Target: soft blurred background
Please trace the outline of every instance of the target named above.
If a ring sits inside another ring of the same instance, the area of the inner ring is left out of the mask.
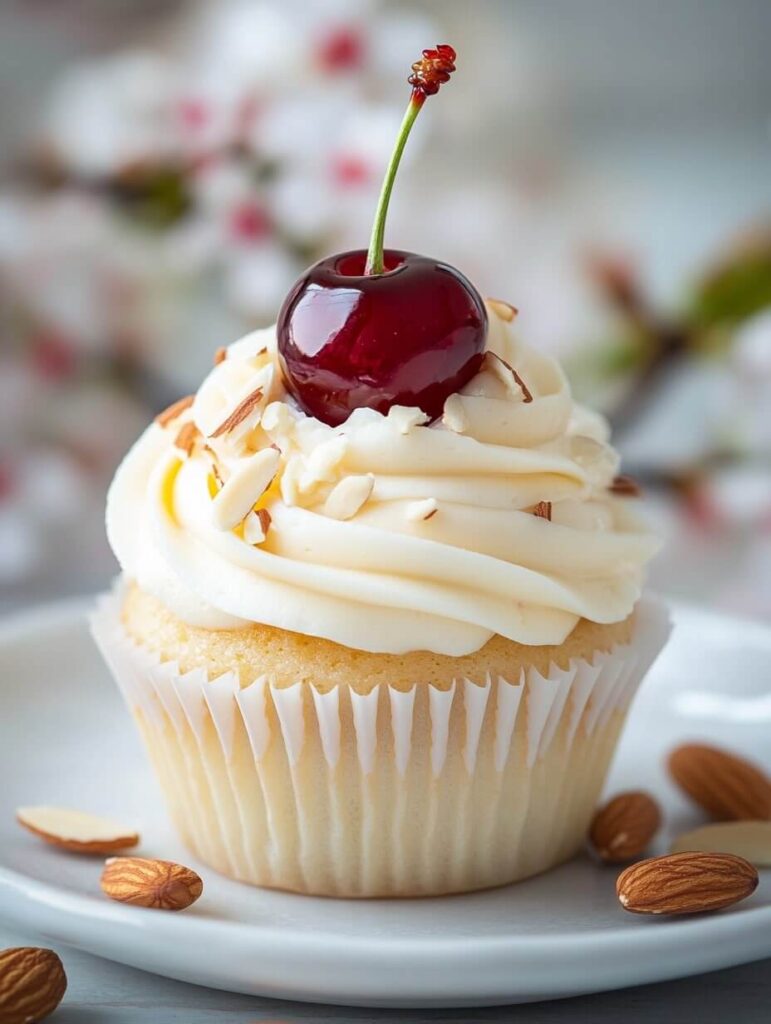
[[[652,571],[654,585],[668,593],[771,621],[771,4],[766,0],[409,0],[5,0],[0,6],[0,609],[103,586],[115,570],[102,527],[104,492],[117,461],[152,413],[195,386],[217,347],[254,326],[270,323],[288,287],[303,267],[329,250],[366,245],[380,179],[408,94],[404,75],[422,47],[446,40],[459,50],[459,72],[414,131],[389,218],[387,242],[443,257],[463,269],[484,292],[518,305],[522,333],[564,358],[577,394],[611,416],[626,470],[640,480],[669,546]]]

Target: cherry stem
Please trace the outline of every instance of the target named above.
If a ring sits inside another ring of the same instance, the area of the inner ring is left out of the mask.
[[[384,273],[384,234],[386,217],[395,178],[409,134],[426,97],[423,91],[417,88],[413,91],[397,136],[396,144],[386,171],[378,201],[368,251],[364,274],[375,275]]]

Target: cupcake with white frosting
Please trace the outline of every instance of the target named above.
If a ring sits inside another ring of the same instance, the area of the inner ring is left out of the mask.
[[[443,419],[430,423],[419,410],[395,406],[385,415],[362,408],[336,428],[303,414],[285,394],[272,329],[232,344],[190,403],[179,404],[146,431],[118,471],[108,502],[109,537],[124,570],[124,581],[95,617],[95,633],[137,719],[180,833],[197,857],[226,874],[254,884],[328,895],[411,895],[454,892],[512,882],[569,858],[582,843],[631,697],[667,632],[662,611],[640,600],[645,565],[659,544],[613,487],[619,463],[602,420],[575,405],[558,363],[517,341],[508,323],[489,307],[488,349],[480,372],[445,404]]]
[[[632,696],[667,635],[666,614],[642,597],[645,565],[659,546],[615,481],[619,466],[603,419],[575,405],[559,364],[516,339],[513,307],[495,300],[485,304],[462,274],[437,261],[382,247],[382,226],[395,165],[391,162],[370,249],[328,258],[306,271],[283,305],[277,328],[254,333],[221,351],[198,392],[167,410],[143,435],[119,468],[108,498],[108,536],[123,569],[123,580],[94,616],[94,633],[137,721],[180,834],[200,860],[243,882],[307,893],[343,896],[409,896],[459,892],[514,882],[566,860],[581,846]],[[413,92],[395,161],[417,110],[454,68],[451,48],[439,47],[414,65]]]

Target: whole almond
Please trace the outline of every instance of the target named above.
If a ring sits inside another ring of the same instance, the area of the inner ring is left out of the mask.
[[[673,779],[689,797],[702,807],[716,820],[771,820],[771,781],[761,769],[738,756],[705,744],[685,744],[673,751],[668,760],[668,768]]]
[[[662,914],[675,915],[717,910],[739,902],[753,893],[758,884],[758,874],[755,868],[743,858],[728,854],[716,853],[684,852],[643,860],[625,869],[618,878],[616,885],[619,900],[626,911],[642,914]]]
[[[678,836],[673,845],[672,852],[696,851],[729,853],[742,857],[757,867],[771,867],[771,821],[733,821],[714,823],[693,830]]]
[[[200,897],[203,887],[202,879],[191,869],[171,861],[132,857],[115,857],[107,860],[101,878],[101,887],[104,893],[113,900],[143,907],[175,911],[186,909]]]
[[[50,949],[29,947],[21,947],[0,950],[0,1024],[33,1024],[44,1019],[56,1009],[63,998],[67,985],[67,978],[61,961],[57,954]]]
[[[617,795],[596,812],[590,828],[589,839],[594,849],[602,860],[609,863],[618,863],[630,860],[644,852],[660,827],[661,815],[657,802],[648,794],[642,791],[629,791]]]
[[[112,819],[70,809],[47,806],[20,807],[16,813],[18,823],[45,842],[64,850],[87,854],[108,854],[136,846],[140,840],[139,835],[132,829]]]

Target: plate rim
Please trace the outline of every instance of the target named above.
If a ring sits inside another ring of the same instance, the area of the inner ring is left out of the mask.
[[[99,898],[72,895],[34,881],[27,896],[19,885],[6,886],[9,869],[0,869],[0,900],[5,917],[70,946],[101,957],[178,980],[234,992],[313,1002],[401,1008],[493,1005],[558,998],[695,975],[771,957],[771,907],[758,907],[713,916],[705,935],[705,919],[649,921],[633,934],[615,928],[600,933],[564,934],[527,940],[509,936],[474,943],[474,972],[470,974],[468,940],[405,940],[376,951],[377,979],[371,978],[374,952],[341,936],[331,943],[327,937],[309,938],[310,932],[276,933],[268,941],[262,928],[240,922],[221,922],[187,916],[184,920],[147,910],[100,903]],[[246,983],[238,962],[225,965],[216,957],[204,969],[189,950],[205,938],[209,949],[220,931],[238,931],[241,958],[259,953],[258,968],[250,971],[250,981]],[[152,949],[161,942],[174,951],[161,970],[153,970]],[[400,989],[395,996],[389,981],[398,968]],[[144,952],[140,950],[149,932],[153,939]],[[125,934],[132,934],[132,944],[126,949]],[[342,955],[345,980],[339,979]]]
[[[273,928],[269,925],[188,915],[162,915],[146,909],[104,902],[100,897],[69,893],[49,884],[0,866],[0,889],[10,889],[25,898],[32,898],[37,904],[77,913],[83,907],[96,908],[98,918],[113,917],[121,924],[133,925],[137,920],[154,921],[153,932],[175,933],[183,922],[186,929],[202,933],[236,931],[258,937],[261,942],[290,942],[296,948],[298,935],[308,944],[308,954],[328,949],[336,943],[344,945],[347,940],[337,933],[322,933],[311,938],[308,933],[292,932],[290,940],[286,928]],[[632,939],[632,932],[620,925],[600,931],[564,931],[551,935],[500,935],[474,938],[475,948],[494,953],[518,950],[572,949],[577,946],[616,945],[619,941]],[[753,906],[749,902],[740,911],[718,912],[709,916],[696,915],[663,920],[640,918],[641,926],[631,941],[653,944],[657,929],[662,924],[668,933],[698,933],[704,938],[705,927],[710,939],[734,930],[729,922],[751,918],[753,925],[771,926],[771,905]],[[428,947],[443,955],[456,951],[463,940],[451,937],[422,938],[357,936],[356,948],[379,954],[413,954]],[[427,902],[454,898],[454,896],[425,897]],[[378,902],[352,899],[347,902],[353,905]],[[283,893],[290,899],[307,899],[299,894]],[[324,897],[309,897],[322,903]],[[771,933],[769,933],[769,955],[771,955]],[[661,936],[656,936],[655,943],[660,943]]]

